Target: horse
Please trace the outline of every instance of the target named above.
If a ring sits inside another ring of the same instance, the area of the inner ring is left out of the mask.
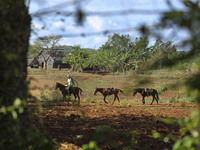
[[[136,94],[136,93],[140,93],[143,97],[142,101],[144,105],[145,103],[145,97],[148,96],[146,97],[151,96],[153,97],[152,103],[151,101],[151,106],[154,100],[154,98],[157,102],[158,105],[158,102],[159,98],[157,90],[153,89],[149,89],[145,90],[145,88],[137,88],[133,90],[133,96],[137,95]]]
[[[82,93],[82,89],[78,87],[72,87],[70,94],[66,88],[66,86],[60,83],[56,82],[56,89],[59,89],[61,92],[63,96],[63,101],[66,100],[66,95],[70,95],[73,94],[74,95],[74,99],[73,104],[74,104],[77,97],[78,97],[78,104],[80,104],[80,97],[79,92],[81,94]],[[68,104],[69,104],[69,103],[67,100]]]
[[[122,92],[123,94],[123,91],[119,89],[116,89],[116,88],[112,91],[110,91],[106,88],[95,88],[94,90],[94,94],[95,96],[97,92],[100,92],[104,97],[104,99],[103,99],[105,103],[109,103],[105,100],[107,96],[115,94],[114,95],[114,100],[112,104],[113,105],[116,99],[117,98],[120,103],[120,101],[118,95],[119,92]]]

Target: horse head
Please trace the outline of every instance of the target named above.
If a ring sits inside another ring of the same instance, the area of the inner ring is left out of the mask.
[[[57,81],[56,84],[55,89],[57,90],[59,87],[59,83]]]
[[[98,91],[96,87],[94,90],[94,94],[95,96]]]
[[[135,96],[137,92],[134,88],[133,92],[133,96]]]
[[[55,89],[64,89],[65,87],[66,86],[60,83],[56,82],[56,86]]]

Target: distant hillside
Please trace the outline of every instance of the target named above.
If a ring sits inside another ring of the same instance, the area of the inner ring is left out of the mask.
[[[69,51],[75,48],[75,46],[69,46],[65,45],[62,45],[58,46],[54,49],[59,50]]]
[[[78,46],[71,46],[65,45],[61,45],[59,46],[58,46],[54,49],[59,50],[69,51],[72,50]],[[93,50],[95,49],[89,48],[83,48],[81,49]]]

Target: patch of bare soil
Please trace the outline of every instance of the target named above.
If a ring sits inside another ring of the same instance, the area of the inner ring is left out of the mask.
[[[164,142],[162,139],[157,139],[153,138],[152,134],[152,130],[156,130],[164,137],[171,133],[178,138],[179,136],[179,127],[175,124],[173,125],[165,124],[162,120],[168,117],[173,118],[179,118],[183,117],[190,116],[190,111],[195,109],[196,105],[192,103],[188,104],[187,102],[183,108],[181,103],[171,104],[165,103],[149,105],[150,104],[144,105],[135,103],[130,106],[120,105],[116,102],[114,105],[102,103],[83,103],[79,106],[74,105],[67,106],[66,103],[49,102],[35,103],[33,102],[29,104],[30,119],[33,125],[39,128],[43,132],[47,132],[49,136],[55,143],[58,142],[62,143],[61,145],[61,149],[70,149],[74,150],[81,149],[83,144],[88,144],[92,140],[98,137],[98,146],[102,149],[123,149],[127,148],[127,145],[132,146],[132,149],[141,150],[141,149],[152,150],[160,150],[165,148],[172,149],[173,141]],[[95,137],[96,129],[100,126],[106,126],[112,128],[114,132],[106,131],[99,132]],[[118,147],[113,148],[111,145],[116,142],[119,143]]]

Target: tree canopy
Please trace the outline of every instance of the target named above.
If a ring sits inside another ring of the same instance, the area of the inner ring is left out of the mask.
[[[87,69],[94,70],[107,71],[118,72],[122,72],[131,71],[137,69],[141,64],[145,64],[148,60],[153,59],[156,54],[159,53],[161,54],[159,60],[155,66],[163,67],[163,62],[167,61],[173,57],[172,55],[178,55],[175,44],[174,46],[171,41],[165,43],[158,39],[152,46],[149,46],[149,41],[147,37],[142,37],[134,39],[136,40],[131,40],[130,36],[128,35],[113,34],[112,36],[108,36],[107,42],[101,46],[98,50],[82,48],[80,46],[76,46],[73,50],[67,52],[66,56],[63,61],[63,62],[71,65],[73,70],[77,70],[81,69],[82,70]]]

